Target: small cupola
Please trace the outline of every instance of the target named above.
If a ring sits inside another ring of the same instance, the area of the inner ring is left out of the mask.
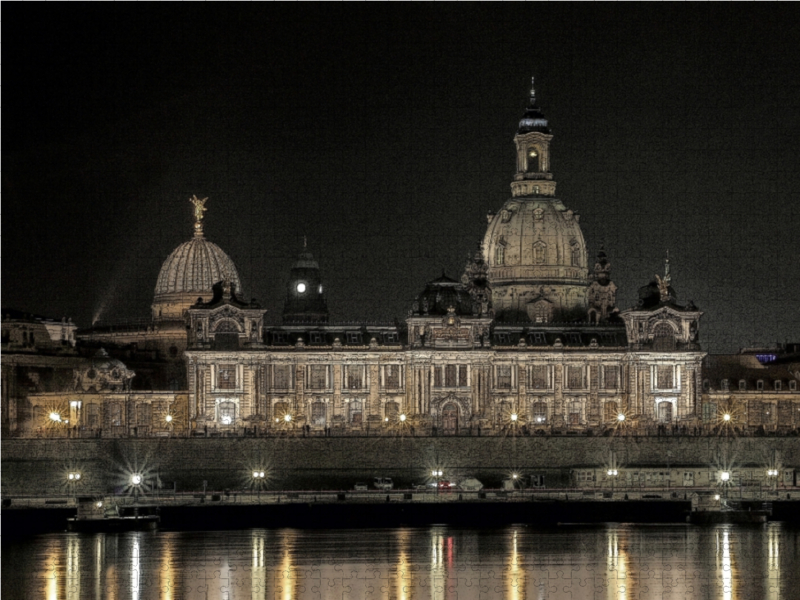
[[[287,295],[283,312],[283,322],[327,323],[329,317],[325,292],[318,263],[307,249],[307,243],[304,236],[304,246],[303,251],[292,266],[287,287]]]
[[[512,196],[554,196],[556,182],[552,180],[552,174],[550,170],[550,143],[552,136],[548,121],[537,104],[534,81],[532,77],[528,106],[519,124],[518,130],[514,139],[517,151],[517,168],[512,185]]]

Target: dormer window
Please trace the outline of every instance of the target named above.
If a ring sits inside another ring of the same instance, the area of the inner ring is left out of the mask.
[[[739,390],[741,391],[745,391],[746,389],[746,381],[744,380],[740,380],[739,383]]]
[[[792,379],[789,383],[789,390],[792,391],[796,391],[797,387],[797,382],[793,380]]]
[[[540,171],[539,164],[540,166],[539,153],[535,146],[527,149],[527,172],[531,173],[535,173]]]
[[[762,380],[758,380],[756,385],[758,391],[763,391],[764,387],[764,381]]]
[[[728,391],[729,389],[729,380],[727,379],[722,379],[721,382],[721,389],[724,391]]]
[[[775,392],[776,391],[781,391],[782,389],[782,383],[780,380],[776,380],[774,383]]]

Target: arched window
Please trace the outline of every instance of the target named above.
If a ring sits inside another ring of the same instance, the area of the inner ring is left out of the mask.
[[[496,246],[495,259],[496,265],[500,266],[504,265],[504,254],[505,248],[501,243]]]
[[[534,264],[544,264],[546,261],[546,255],[547,245],[540,240],[533,244]]]
[[[384,416],[389,419],[389,422],[392,423],[397,421],[399,416],[399,404],[395,401],[389,401],[385,403],[384,409]]]
[[[108,421],[110,426],[122,426],[122,407],[120,403],[116,402],[108,403]]]
[[[571,244],[571,266],[580,266],[580,246],[576,243]]]
[[[667,323],[658,323],[653,330],[653,349],[657,351],[671,351],[676,349],[676,343],[674,329]]]
[[[349,420],[351,424],[355,425],[359,425],[362,423],[363,407],[363,402],[360,400],[351,400],[349,404]]]
[[[326,424],[326,403],[317,401],[312,403],[311,407],[312,411],[311,418],[311,424],[315,426],[324,427]]]
[[[542,299],[535,303],[534,303],[532,311],[532,320],[536,323],[547,323],[551,321],[552,315],[552,305],[547,301]]]
[[[223,425],[233,425],[236,418],[236,406],[234,402],[230,401],[223,401],[218,404],[218,422]]]
[[[547,422],[547,407],[546,403],[542,402],[535,402],[532,407],[533,421],[535,424],[542,425]]]
[[[534,147],[531,147],[527,149],[526,157],[527,163],[527,172],[531,173],[540,172],[540,158],[539,154],[538,149]]]
[[[289,404],[283,401],[278,401],[273,406],[273,423],[280,424],[286,422],[285,419],[286,415],[290,415],[290,411]]]

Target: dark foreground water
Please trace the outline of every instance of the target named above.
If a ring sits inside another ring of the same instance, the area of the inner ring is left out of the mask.
[[[800,599],[800,529],[773,522],[762,526],[607,525],[553,527],[511,526],[499,529],[469,529],[434,526],[422,528],[304,530],[297,529],[106,534],[57,533],[2,541],[2,599],[147,599],[290,599],[294,598],[481,599],[485,598],[580,599]]]

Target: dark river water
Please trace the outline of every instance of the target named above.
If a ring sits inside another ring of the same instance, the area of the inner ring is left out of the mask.
[[[56,533],[2,541],[2,598],[47,599],[287,599],[297,598],[322,599],[373,598],[402,599],[615,599],[800,599],[800,529],[780,523],[755,526],[618,525],[539,527],[518,525],[495,529],[470,529],[435,526],[416,528],[304,530],[297,529],[103,534]]]

